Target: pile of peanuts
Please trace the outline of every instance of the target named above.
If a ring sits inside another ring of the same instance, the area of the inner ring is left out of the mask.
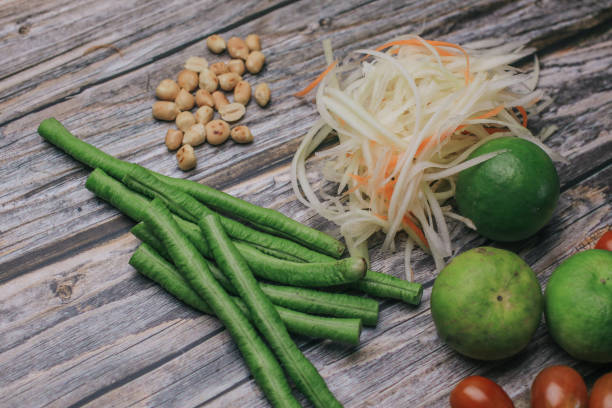
[[[230,137],[237,143],[249,143],[253,141],[253,136],[247,126],[241,125],[230,128],[229,124],[239,121],[245,114],[247,105],[251,98],[251,85],[241,77],[247,71],[251,74],[257,74],[262,70],[265,60],[259,36],[250,33],[245,39],[233,37],[226,42],[220,35],[213,35],[207,38],[206,43],[209,50],[217,55],[227,50],[232,59],[228,62],[215,62],[209,66],[205,58],[192,56],[187,59],[183,70],[179,72],[177,80],[163,79],[156,88],[156,96],[159,100],[154,103],[152,110],[155,119],[175,122],[178,129],[168,129],[164,143],[170,151],[178,150],[176,154],[179,169],[186,171],[195,168],[197,161],[193,147],[200,145],[207,141],[210,145],[220,145]],[[253,96],[259,106],[265,107],[270,101],[270,87],[264,82],[259,84],[254,88]],[[232,104],[223,92],[234,92]],[[214,119],[215,109],[222,119]],[[197,105],[195,114],[190,111]]]

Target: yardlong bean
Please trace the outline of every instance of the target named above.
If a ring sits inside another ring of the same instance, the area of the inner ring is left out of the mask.
[[[216,263],[228,277],[244,301],[251,311],[255,325],[265,338],[300,391],[317,407],[323,408],[338,407],[342,406],[329,390],[325,382],[316,369],[300,351],[290,337],[273,305],[258,285],[246,262],[226,234],[221,223],[216,215],[208,215],[197,221],[213,253]]]
[[[311,314],[330,316],[342,318],[360,318],[365,326],[376,326],[378,319],[378,312],[379,306],[377,301],[369,298],[361,297],[340,293],[331,293],[305,288],[277,285],[259,282],[260,287],[273,303],[293,310]],[[162,245],[144,223],[138,223],[131,231],[135,236],[155,249],[163,256],[168,258]],[[213,275],[228,292],[235,295],[237,293],[225,275],[219,271],[213,263],[209,262],[208,265]],[[200,250],[202,255],[210,259],[212,256],[207,246],[204,253],[200,249],[204,240],[201,235],[195,235],[194,246]],[[194,236],[189,233],[184,233],[191,229],[183,227],[184,224],[198,228],[194,225],[174,216],[177,223],[188,239],[192,240]]]
[[[153,248],[147,244],[143,242],[130,258],[129,263],[142,274],[157,283],[169,293],[195,309],[207,314],[215,315],[210,307],[189,285],[177,270]],[[354,318],[334,318],[317,316],[295,311],[281,306],[274,305],[287,329],[292,333],[315,338],[326,339],[351,344],[358,344],[361,330],[361,320]],[[252,320],[249,310],[240,298],[234,297],[232,299],[247,318]]]
[[[207,186],[188,180],[171,178],[148,170],[160,180],[171,184],[183,191],[193,195],[198,199],[214,208],[229,212],[231,216],[248,220],[256,225],[260,225],[299,242],[304,245],[337,258],[341,256],[345,249],[344,244],[330,236],[315,229],[306,226],[274,210],[262,208]],[[37,132],[48,141],[64,151],[77,160],[93,168],[99,167],[115,178],[121,180],[130,169],[141,166],[119,160],[84,142],[75,137],[58,121],[54,118],[49,118],[42,121]]]
[[[300,407],[299,403],[293,396],[282,369],[268,348],[248,321],[229,296],[212,275],[203,258],[192,244],[182,233],[168,210],[160,200],[153,200],[144,215],[144,219],[164,245],[177,268],[189,284],[204,301],[208,304],[225,326],[237,345],[250,369],[253,376],[271,403],[275,406]]]
[[[351,288],[378,297],[399,300],[415,305],[419,305],[422,294],[422,288],[420,284],[399,279],[395,277],[378,272],[367,270],[365,276],[360,280],[347,286]],[[231,219],[221,219],[228,221],[224,225],[230,235],[235,239],[243,240],[252,245],[259,245],[271,248],[275,251],[287,250],[294,259],[298,259],[304,262],[325,262],[334,261],[332,257],[311,250],[291,241],[254,230]],[[103,199],[109,202],[126,214],[137,221],[141,221],[140,210],[141,203],[147,201],[143,196],[127,188],[117,180],[109,176],[100,169],[96,169],[90,176],[86,184],[87,188]],[[118,201],[115,197],[122,197]]]
[[[251,265],[257,263],[257,266],[253,266],[253,271],[261,278],[289,285],[305,287],[320,287],[333,286],[357,281],[364,276],[366,269],[365,259],[359,258],[346,258],[329,262],[311,264],[293,263],[268,256],[247,245],[239,244],[241,251],[249,252],[245,254]],[[174,212],[182,218],[195,222],[208,215],[216,215],[213,211],[189,195],[177,190],[173,187],[158,180],[147,171],[143,169],[132,169],[123,180],[127,186],[147,196],[159,198]],[[237,230],[236,236],[245,227],[241,224],[234,225],[235,221],[223,217],[219,218],[224,226],[228,226],[231,231]]]

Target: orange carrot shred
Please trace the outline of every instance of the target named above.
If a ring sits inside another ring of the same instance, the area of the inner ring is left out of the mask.
[[[527,126],[527,113],[523,106],[516,106],[516,108],[520,113],[522,116],[522,126],[526,128]]]
[[[495,116],[501,112],[504,108],[504,107],[505,106],[501,105],[492,110],[481,115],[468,119],[469,120],[486,119]]]
[[[355,174],[350,174],[348,175],[358,183],[362,185],[364,185],[368,183],[369,177],[360,176]]]
[[[409,217],[405,216],[401,219],[417,236],[426,247],[430,247],[429,246],[428,242],[423,232]]]
[[[309,93],[311,90],[315,88],[332,69],[337,65],[337,61],[334,61],[313,81],[307,86],[302,90],[294,94],[294,96],[298,97],[302,97]]]

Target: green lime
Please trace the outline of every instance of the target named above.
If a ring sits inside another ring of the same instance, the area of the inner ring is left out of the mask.
[[[542,311],[542,296],[539,284],[531,268],[517,255],[505,250],[489,247],[480,247],[466,252],[456,257],[441,271],[434,284],[431,296],[431,312],[440,338],[460,353],[472,358],[484,360],[496,360],[512,356],[522,350],[529,342],[539,323]]]
[[[598,249],[592,249],[575,254],[563,262],[553,273],[548,283],[545,296],[545,314],[549,331],[554,340],[566,351],[576,359],[601,363],[612,362],[612,252]]]
[[[493,240],[509,242],[524,239],[534,234],[544,226],[552,217],[559,195],[559,182],[557,173],[549,156],[538,146],[526,140],[516,137],[504,137],[493,139],[479,147],[470,155],[469,159],[488,153],[503,150],[507,151],[485,162],[462,171],[459,175],[456,187],[456,200],[461,214],[472,220],[480,234]]]

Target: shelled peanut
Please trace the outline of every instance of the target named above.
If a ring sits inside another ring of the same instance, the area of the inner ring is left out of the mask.
[[[194,56],[188,58],[175,80],[167,78],[161,81],[154,91],[158,101],[153,104],[153,117],[159,120],[174,121],[177,128],[168,130],[165,137],[165,143],[169,151],[177,150],[176,156],[179,168],[184,171],[194,169],[197,163],[194,147],[206,142],[213,146],[222,144],[230,137],[236,143],[243,144],[253,142],[253,135],[247,126],[237,124],[231,128],[229,123],[241,121],[252,96],[260,107],[266,106],[270,99],[270,89],[266,83],[259,83],[252,89],[244,74],[257,75],[265,66],[265,56],[261,51],[261,39],[255,34],[249,34],[246,38],[232,37],[226,42],[220,35],[212,35],[205,40],[208,48],[213,54],[221,54],[227,51],[231,58],[227,61],[219,61],[209,64],[206,58]],[[233,96],[233,101],[229,100],[225,93]],[[215,120],[215,110],[221,118]],[[195,113],[190,112],[195,108]]]

